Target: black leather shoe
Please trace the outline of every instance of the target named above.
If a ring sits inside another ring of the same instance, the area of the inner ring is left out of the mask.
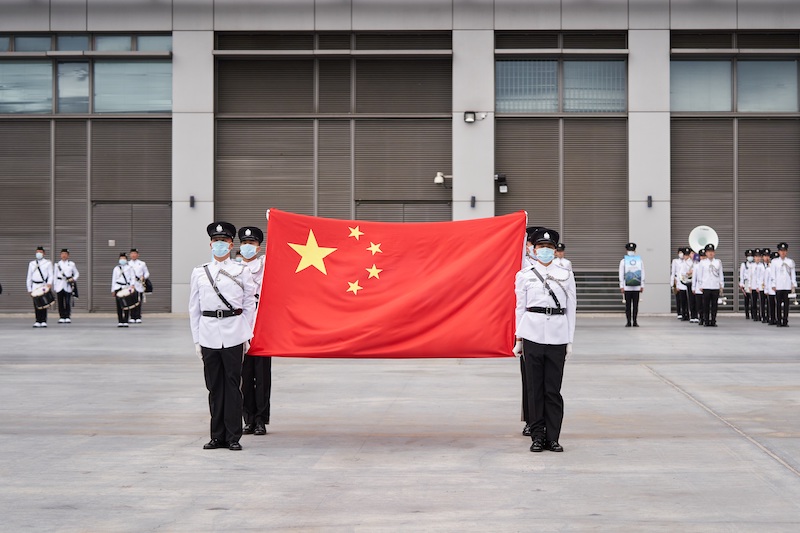
[[[637,322],[634,322],[633,325],[633,327],[639,327],[639,326]]]
[[[245,434],[253,434],[254,432],[254,426],[251,424],[245,424],[243,427],[242,433]]]
[[[626,323],[625,327],[631,327],[631,323]]]
[[[525,436],[531,436],[531,433],[532,429],[530,424],[526,424],[523,430],[522,431],[522,435]]]
[[[531,446],[530,447],[530,451],[533,452],[542,452],[544,449],[544,439],[540,437],[535,437],[537,438],[534,438]]]
[[[239,442],[231,442],[228,447],[229,450],[237,451],[241,451],[242,449],[242,447]]]
[[[264,424],[262,423],[257,423],[253,432],[255,436],[256,435],[266,435],[267,431]]]
[[[208,443],[203,446],[203,449],[215,449],[227,447],[228,445],[227,443],[218,439],[211,439]]]
[[[564,450],[562,446],[556,441],[550,441],[547,445],[547,449],[553,452],[563,452]]]

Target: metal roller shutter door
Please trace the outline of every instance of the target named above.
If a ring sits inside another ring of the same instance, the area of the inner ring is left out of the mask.
[[[132,247],[136,247],[140,253],[140,259],[146,262],[154,288],[153,292],[146,295],[146,302],[143,308],[143,315],[145,319],[148,312],[171,312],[171,263],[172,243],[169,237],[172,233],[172,210],[170,204],[133,204],[131,214],[131,239]],[[185,272],[185,279],[189,280],[190,272]]]
[[[264,60],[218,60],[217,65],[217,113],[275,113],[279,114],[298,113],[312,113],[314,109],[314,59],[290,59]]]
[[[351,120],[320,120],[318,124],[318,143],[317,214],[322,217],[344,219],[353,219],[353,195],[351,149]]]
[[[111,285],[113,269],[118,263],[118,253],[127,252],[131,249],[131,228],[132,206],[128,204],[94,204],[92,211],[92,278],[91,307],[92,311],[111,312],[116,312],[114,296],[111,291]]]
[[[382,58],[374,60],[360,59],[356,61],[356,96],[356,113],[452,113],[452,80],[450,59],[411,59],[393,60]]]

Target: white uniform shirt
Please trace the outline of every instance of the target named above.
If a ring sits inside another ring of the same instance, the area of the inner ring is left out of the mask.
[[[703,261],[706,263],[701,270],[699,279],[696,275],[696,281],[700,288],[704,290],[720,290],[724,288],[724,275],[721,261],[716,258],[712,260],[707,258]]]
[[[639,291],[643,290],[645,283],[645,270],[644,266],[643,261],[640,260],[641,276],[641,285],[637,286],[630,286],[625,284],[625,259],[621,259],[619,266],[619,280],[620,288],[624,288],[625,291]]]
[[[241,264],[247,265],[251,272],[256,288],[255,296],[260,297],[262,284],[263,280],[265,260],[265,256],[262,255],[249,262],[245,261]]]
[[[515,282],[516,304],[516,336],[541,344],[558,345],[572,343],[574,338],[576,311],[576,287],[574,275],[571,271],[552,263],[546,267],[538,262],[533,266],[517,273]],[[539,279],[531,270],[535,269],[549,285],[561,305],[566,311],[565,315],[548,315],[526,311],[528,307],[558,308],[555,301]]]
[[[555,264],[567,270],[572,270],[572,265],[571,261],[565,258],[555,258],[553,261]]]
[[[694,265],[693,270],[693,285],[692,289],[695,294],[702,294],[702,287],[700,281],[704,269],[708,263],[708,259],[704,257],[698,262]]]
[[[138,259],[134,260],[130,260],[128,264],[131,268],[134,274],[134,281],[133,285],[137,291],[141,293],[144,292],[145,288],[143,280],[151,277],[145,261]]]
[[[29,263],[26,282],[28,291],[29,293],[46,284],[53,285],[53,267],[51,262],[47,259],[44,258],[40,260],[34,260]]]
[[[763,283],[762,276],[763,278],[763,264],[760,262],[757,263],[755,262],[750,265],[750,286],[752,290],[759,291],[763,289],[762,283]]]
[[[679,280],[680,271],[683,260],[677,257],[672,260],[671,264],[671,268],[670,287],[677,287]]]
[[[72,289],[72,285],[66,281],[68,278],[72,278],[76,280],[79,278],[79,273],[74,262],[70,260],[60,260],[56,265],[54,271],[55,277],[53,287],[56,292],[66,291],[71,293]]]
[[[215,260],[207,264],[211,276],[220,292],[233,308],[243,310],[241,315],[221,318],[201,316],[203,311],[229,310],[215,291],[202,266],[196,267],[191,274],[189,309],[191,330],[194,343],[198,343],[204,347],[217,349],[239,345],[251,339],[255,317],[256,302],[255,297],[256,288],[251,271],[243,264],[227,259],[221,262]],[[223,270],[237,281],[220,272]]]
[[[747,261],[741,263],[739,273],[739,286],[747,292],[749,292],[750,284],[750,270],[749,265]]]
[[[676,287],[680,290],[688,290],[686,283],[691,283],[691,277],[689,273],[692,269],[694,265],[694,261],[690,257],[686,257],[680,262],[676,277]]]
[[[133,280],[134,276],[133,271],[127,263],[125,266],[118,265],[113,269],[112,276],[111,292],[115,293],[120,290],[133,285]]]
[[[771,267],[773,270],[773,286],[778,290],[791,290],[797,288],[797,283],[795,263],[791,258],[782,259],[781,257],[772,260]]]
[[[771,261],[770,265],[765,268],[764,279],[764,292],[769,295],[775,295],[776,293],[773,287],[775,286],[774,273],[771,267],[772,263]]]

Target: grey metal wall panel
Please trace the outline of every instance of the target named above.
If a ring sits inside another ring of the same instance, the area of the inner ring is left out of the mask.
[[[86,31],[87,27],[87,0],[50,0],[50,31]]]
[[[629,18],[629,29],[669,29],[670,25],[670,0],[636,0],[628,2]]]
[[[564,153],[563,172],[564,217],[562,239],[569,248],[569,256],[576,271],[616,271],[628,236],[627,119],[564,119],[563,147]]]
[[[88,218],[89,214],[87,160],[87,121],[56,121],[55,128],[54,159],[55,163],[54,200],[54,258],[58,258],[61,248],[70,249],[70,259],[75,262],[82,277],[78,280],[78,289],[86,289],[90,279],[88,265]],[[79,291],[80,297],[73,302],[73,307],[79,309],[88,309],[89,291]]]
[[[319,60],[318,65],[319,88],[318,93],[318,113],[351,113],[351,60]]]
[[[123,1],[115,0],[87,0],[87,30],[92,31],[172,31],[172,0],[127,0]]]
[[[560,229],[561,225],[559,204],[560,200],[559,165],[559,119],[501,118],[496,120],[495,154],[497,171],[506,174],[510,192],[505,194],[495,193],[495,215],[502,215],[524,210],[528,212],[530,225],[537,225]]]
[[[314,64],[312,59],[305,60],[220,60],[217,64],[217,109],[219,113],[312,113],[314,108]]]
[[[164,237],[172,234],[172,209],[170,204],[133,204],[131,216],[131,246],[138,248],[140,255],[140,259],[147,263],[154,289],[152,293],[146,295],[146,301],[143,307],[145,319],[148,312],[171,312],[171,298],[172,270],[171,266],[172,246],[171,240]]]
[[[450,59],[427,59],[367,60],[357,60],[356,69],[356,113],[450,113],[452,106],[452,80]]]
[[[734,242],[733,186],[734,166],[734,127],[732,119],[673,119],[671,129],[671,244],[672,251],[679,246],[688,246],[688,235],[695,226],[704,225],[714,228],[719,237],[720,245],[717,257],[722,260],[725,269],[729,270],[732,265]]]
[[[739,119],[738,130],[738,236],[737,264],[742,260],[744,249],[769,247],[775,251],[778,242],[785,241],[793,247],[789,252],[796,258],[796,250],[800,244],[800,212],[797,208],[800,203],[800,122],[796,119]]]
[[[411,203],[403,205],[403,222],[435,222],[448,221],[452,220],[452,204],[448,202],[446,203],[437,203],[415,204]]]
[[[357,120],[355,126],[355,200],[392,200],[396,201],[423,200],[450,201],[450,192],[433,184],[433,178],[437,170],[450,175],[452,146],[451,137],[452,123],[450,119],[388,119],[384,120]]]
[[[737,0],[720,0],[699,2],[695,0],[670,0],[670,22],[672,30],[689,29],[732,29],[737,27]]]
[[[800,2],[792,0],[737,0],[738,14],[738,29],[795,29],[800,27]]]
[[[352,28],[352,19],[351,15],[352,7],[352,0],[315,0],[314,5],[315,13],[314,17],[315,27],[317,31],[335,30],[333,31],[350,31]]]
[[[12,228],[19,231],[5,231],[2,238],[4,250],[0,257],[0,271],[4,274],[0,281],[3,285],[2,305],[4,311],[17,310],[32,311],[32,301],[26,286],[26,277],[28,262],[34,259],[35,248],[40,245],[44,246],[47,258],[52,258],[50,220],[51,177],[50,158],[51,134],[50,121],[24,121],[0,120],[0,188],[4,192],[0,197],[0,216],[5,229]]]
[[[265,2],[264,0],[239,0],[233,1],[215,0],[214,7],[214,28],[218,31],[237,31],[250,30],[273,31],[309,31],[314,29],[314,0],[294,0]]]
[[[628,0],[561,0],[562,29],[628,29]]]
[[[317,215],[323,217],[345,219],[354,219],[353,206],[353,194],[351,152],[351,120],[320,120],[318,126],[318,140]]]
[[[410,28],[418,30],[452,29],[452,0],[399,1],[395,0],[352,0],[352,22],[354,30],[406,30]]]
[[[48,31],[50,28],[50,19],[49,2],[33,2],[29,0],[4,0],[1,11],[0,22],[0,31],[15,31],[19,32],[32,31]]]
[[[399,203],[356,203],[356,220],[365,220],[385,222],[403,222],[403,204]]]
[[[493,0],[461,0],[453,2],[453,29],[457,30],[462,29],[468,30],[475,29],[488,29],[490,30],[494,28],[494,4]]]
[[[215,218],[226,220],[237,226],[263,224],[266,209],[275,207],[289,212],[314,215],[314,165],[313,120],[229,120],[217,119],[216,146]]]
[[[214,10],[214,0],[173,0],[173,30],[213,30],[214,24],[213,16]]]
[[[110,312],[116,312],[115,297],[111,291],[113,268],[117,266],[120,252],[128,252],[132,244],[131,237],[132,206],[128,203],[95,203],[92,208],[92,269],[93,275],[91,281],[92,290],[91,305],[91,311]],[[168,239],[161,239],[168,242]]]
[[[558,30],[562,29],[561,20],[561,0],[542,0],[534,3],[529,0],[495,0],[495,30]]]
[[[172,162],[171,145],[171,122],[167,120],[94,120],[92,124],[91,199],[96,202],[109,201],[143,202],[166,201],[171,200],[171,166]]]

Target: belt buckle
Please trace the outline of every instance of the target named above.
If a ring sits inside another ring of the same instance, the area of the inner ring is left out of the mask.
[[[220,319],[223,318],[223,310],[219,309],[217,310],[216,311],[216,318]]]
[[[546,307],[545,309],[545,313],[547,317],[553,316],[552,315],[552,313],[553,309],[549,307]]]

